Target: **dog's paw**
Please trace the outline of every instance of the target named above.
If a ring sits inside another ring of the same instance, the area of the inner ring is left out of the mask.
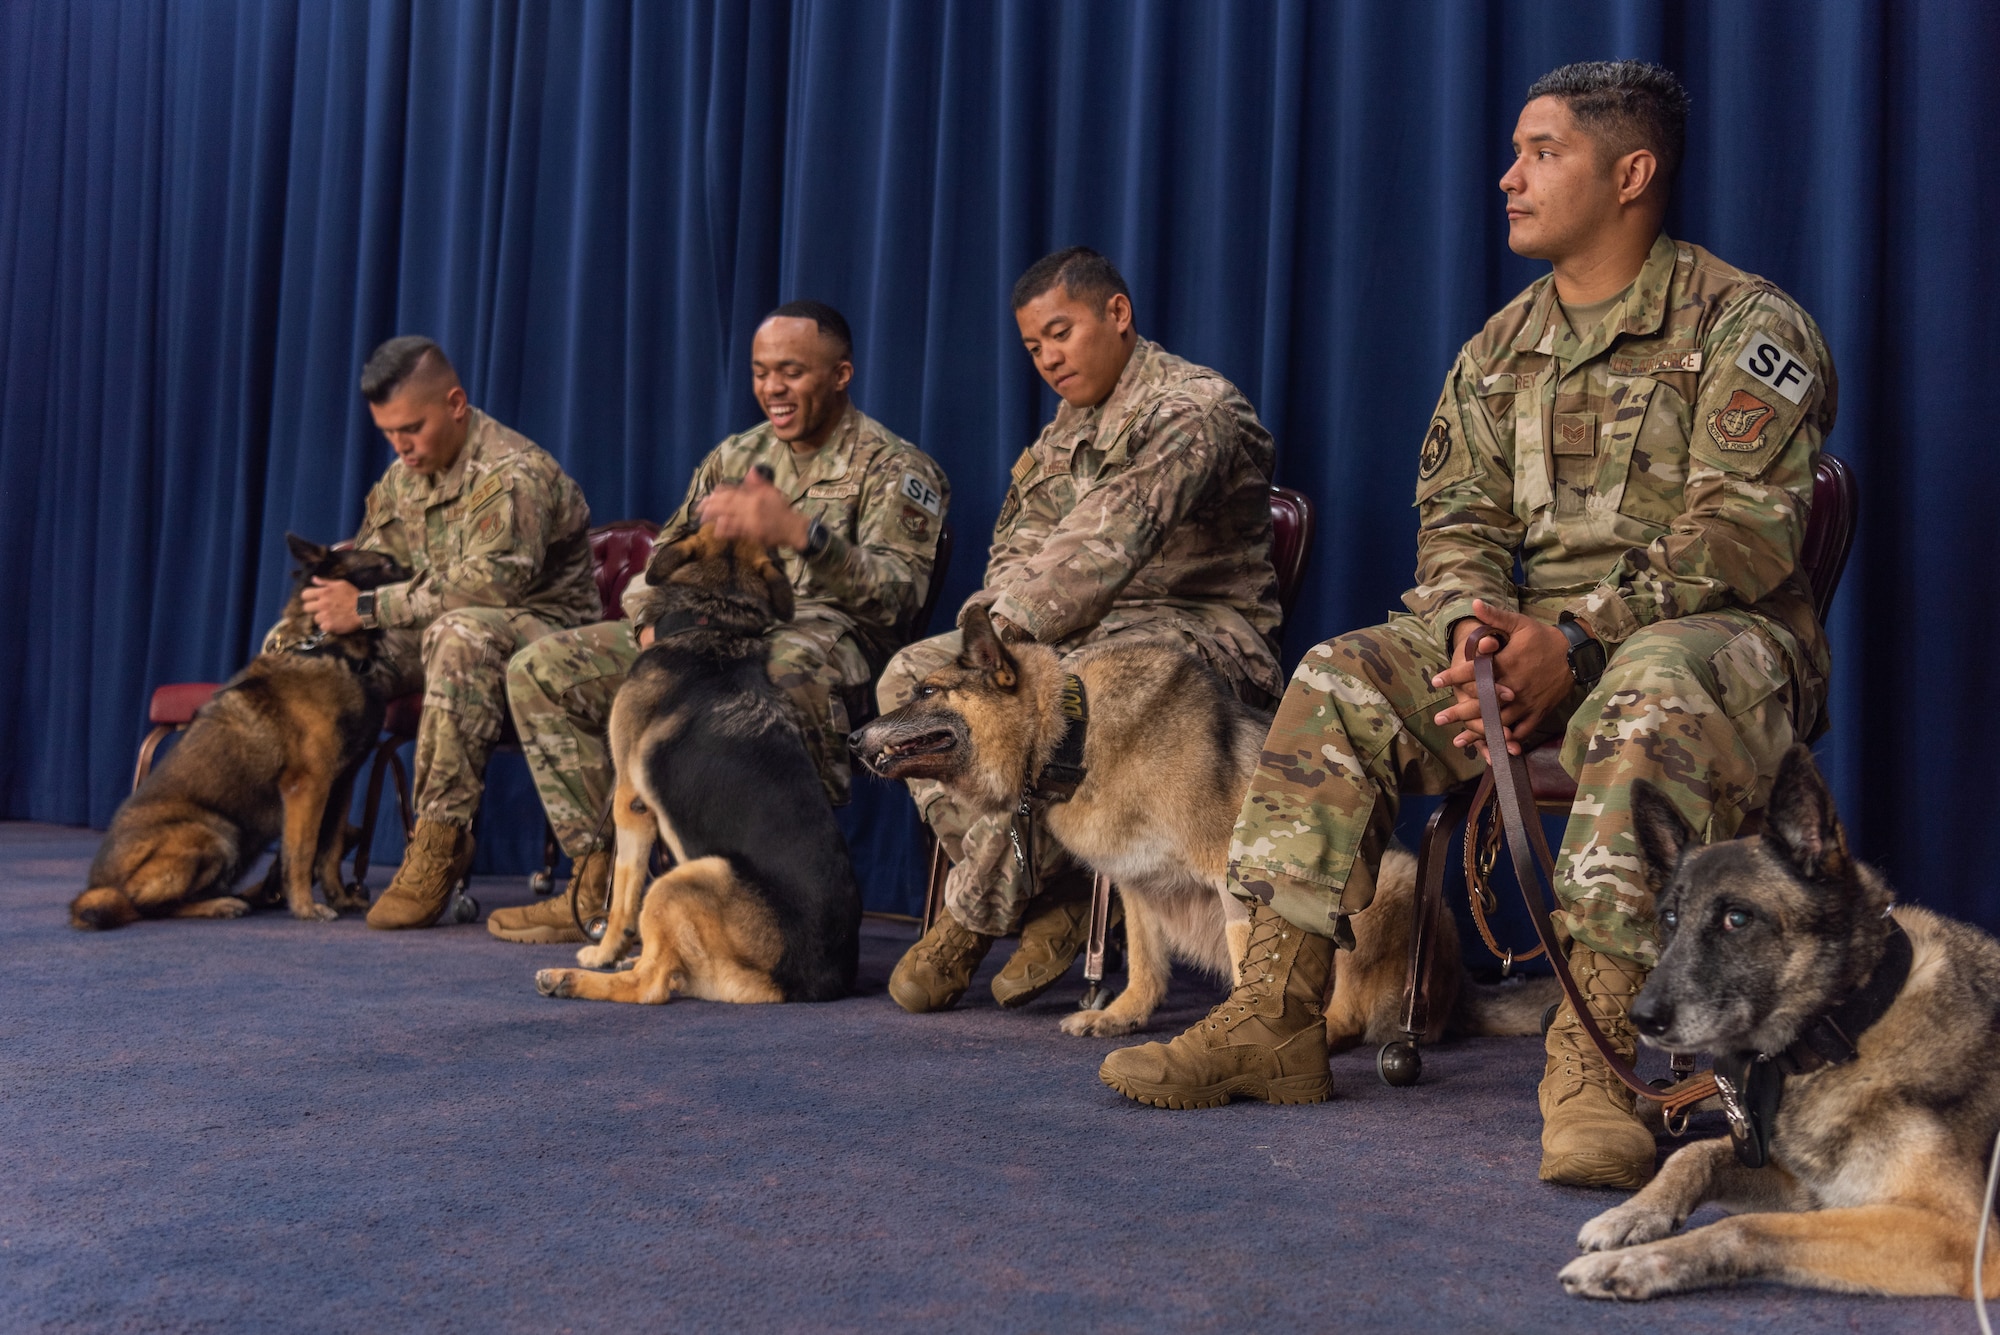
[[[301,920],[325,922],[337,919],[339,914],[337,909],[329,905],[312,902],[302,908],[293,910],[293,916]]]
[[[571,995],[571,970],[545,969],[537,972],[535,976],[536,989],[540,994],[550,997],[566,997]]]
[[[243,899],[231,896],[222,896],[205,901],[205,915],[218,919],[232,919],[248,915],[252,910],[252,904]]]
[[[1134,1032],[1143,1026],[1143,1018],[1123,1015],[1108,1010],[1076,1011],[1065,1016],[1060,1023],[1061,1032],[1074,1036],[1101,1037],[1116,1037]]]
[[[349,893],[344,890],[324,892],[326,905],[339,913],[350,913],[365,912],[370,905],[371,900],[364,894],[358,895]]]
[[[582,947],[577,951],[576,958],[579,965],[586,968],[597,969],[609,968],[618,962],[618,954],[615,946],[607,942],[601,942]]]
[[[1573,1260],[1560,1271],[1558,1277],[1566,1292],[1572,1296],[1619,1300],[1644,1300],[1673,1290],[1671,1266],[1668,1257],[1655,1247],[1637,1247],[1624,1250],[1593,1253]]]
[[[1587,1253],[1610,1251],[1655,1241],[1670,1235],[1677,1224],[1671,1213],[1641,1204],[1634,1200],[1604,1212],[1586,1223],[1580,1230],[1577,1239],[1579,1250]]]

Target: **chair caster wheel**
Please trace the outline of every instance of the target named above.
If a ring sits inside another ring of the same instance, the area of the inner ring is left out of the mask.
[[[1107,990],[1102,988],[1098,983],[1091,983],[1085,993],[1079,1001],[1077,1009],[1081,1011],[1093,1011],[1106,1009],[1111,999]]]
[[[602,914],[593,916],[584,922],[583,927],[584,934],[593,943],[601,942],[608,927],[608,917]]]
[[[551,872],[545,871],[538,871],[530,875],[529,884],[532,893],[539,897],[546,897],[554,892],[554,878]]]
[[[462,893],[455,896],[450,909],[450,918],[453,923],[462,925],[474,922],[479,918],[480,906],[476,898]]]
[[[1406,1087],[1416,1084],[1421,1073],[1422,1063],[1421,1055],[1415,1043],[1401,1040],[1384,1044],[1378,1053],[1377,1068],[1379,1077],[1387,1085],[1394,1087]]]
[[[370,902],[371,897],[367,886],[360,880],[351,881],[345,888],[349,896],[365,904]]]
[[[1545,1039],[1555,1020],[1562,1002],[1558,1001],[1549,1004],[1542,1014],[1540,1026],[1542,1035]]]

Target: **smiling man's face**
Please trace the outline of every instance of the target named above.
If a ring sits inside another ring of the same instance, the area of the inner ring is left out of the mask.
[[[853,375],[853,364],[840,354],[839,346],[810,318],[785,316],[767,319],[757,330],[753,339],[751,369],[755,399],[774,427],[774,433],[799,453],[809,453],[824,444],[847,407],[846,391]]]
[[[1122,294],[1111,294],[1100,311],[1090,299],[1073,296],[1059,281],[1015,311],[1021,338],[1043,379],[1066,402],[1075,407],[1091,407],[1103,402],[1116,386],[1135,345],[1130,301]]]

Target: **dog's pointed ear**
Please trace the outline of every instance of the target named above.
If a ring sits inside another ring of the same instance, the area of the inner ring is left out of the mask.
[[[958,660],[959,666],[967,670],[980,672],[990,677],[1003,690],[1012,690],[1018,680],[1016,664],[995,631],[985,606],[976,606],[967,610],[961,621],[962,647]]]
[[[309,569],[324,561],[329,553],[329,549],[322,545],[316,544],[288,531],[286,535],[287,546],[294,559],[303,567]]]
[[[1764,835],[1767,843],[1794,868],[1810,879],[1838,879],[1844,876],[1850,863],[1843,830],[1831,793],[1818,770],[1809,747],[1795,743],[1782,758],[1766,809]]]
[[[794,591],[783,566],[775,552],[767,552],[761,573],[770,598],[773,614],[777,622],[787,622],[793,619],[795,608]]]
[[[690,535],[672,543],[655,546],[645,567],[644,578],[647,585],[654,586],[666,583],[673,572],[693,558],[694,537]]]
[[[1696,834],[1668,797],[1644,778],[1632,781],[1631,804],[1635,828],[1650,884],[1656,890],[1666,885],[1673,875],[1683,853],[1696,840]]]

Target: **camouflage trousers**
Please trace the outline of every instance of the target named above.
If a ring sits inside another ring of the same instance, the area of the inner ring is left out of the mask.
[[[616,778],[606,738],[613,699],[640,652],[630,621],[601,622],[552,635],[526,648],[506,667],[507,696],[537,790],[560,844],[574,858],[605,845],[598,830]],[[769,631],[771,681],[790,699],[801,715],[804,737],[831,802],[838,806],[848,800],[850,777],[845,737],[850,729],[846,692],[867,686],[873,673],[858,641],[840,622],[805,616]]]
[[[1036,830],[1034,877],[1017,861],[1009,835],[1011,815],[970,817],[935,781],[911,781],[907,784],[920,814],[952,862],[946,885],[944,906],[954,919],[971,930],[998,937],[1017,927],[1037,883],[1045,884],[1075,863],[1042,823]],[[1163,640],[1198,653],[1241,695],[1261,705],[1269,700],[1228,654],[1192,633],[1186,621],[1166,618],[1106,620],[1087,634],[1056,646],[1065,666],[1086,649],[1105,644]],[[892,657],[877,686],[877,700],[884,713],[908,703],[921,679],[953,662],[961,651],[961,633],[956,630],[911,644]]]
[[[483,794],[485,766],[503,731],[506,718],[505,680],[508,661],[524,646],[550,635],[559,628],[522,609],[470,608],[445,612],[421,630],[405,628],[383,630],[377,658],[386,671],[389,698],[422,691],[423,707],[416,740],[413,773],[413,808],[418,819],[470,827]]]
[[[1558,926],[1587,947],[1651,967],[1658,952],[1652,895],[1645,885],[1629,804],[1630,784],[1642,776],[1661,788],[1704,839],[1731,838],[1747,813],[1762,806],[1781,754],[1794,739],[1799,707],[1782,631],[1755,614],[1732,609],[1645,626],[1617,648],[1596,688],[1572,695],[1560,759],[1579,787],[1557,858]],[[1280,707],[1238,820],[1230,852],[1230,889],[1242,899],[1265,902],[1302,929],[1349,940],[1343,919],[1371,903],[1380,856],[1393,833],[1400,793],[1437,794],[1480,774],[1485,763],[1450,744],[1459,729],[1431,722],[1453,695],[1428,684],[1447,665],[1448,651],[1422,619],[1408,614],[1318,645],[1300,663]]]

